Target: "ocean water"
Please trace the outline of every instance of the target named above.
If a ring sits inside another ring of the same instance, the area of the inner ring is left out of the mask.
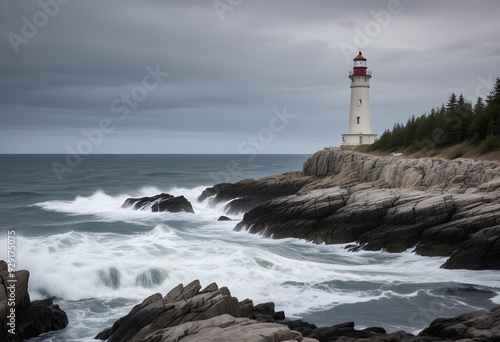
[[[224,206],[211,207],[196,200],[204,189],[219,182],[261,177],[300,169],[307,155],[258,155],[252,160],[242,155],[89,155],[62,174],[53,172],[54,161],[66,166],[65,155],[0,155],[0,259],[6,259],[7,230],[15,230],[18,268],[31,270],[29,289],[32,300],[55,296],[55,301],[68,315],[70,323],[66,329],[42,335],[31,341],[91,341],[98,332],[108,327],[146,297],[156,292],[164,294],[178,284],[200,279],[203,287],[214,281],[220,286],[227,286],[239,300],[250,298],[256,303],[271,301],[291,319],[302,318],[318,325],[330,325],[353,320],[359,328],[381,325],[390,331],[402,330],[417,332],[434,319],[492,307],[500,302],[500,271],[445,270],[438,268],[446,259],[416,256],[411,250],[398,254],[379,252],[347,252],[342,245],[317,245],[295,239],[272,240],[242,232],[234,232],[235,221],[216,221],[224,212]],[[151,196],[163,192],[188,197],[196,213],[153,213],[120,208],[126,197]],[[241,219],[242,214],[231,218]]]

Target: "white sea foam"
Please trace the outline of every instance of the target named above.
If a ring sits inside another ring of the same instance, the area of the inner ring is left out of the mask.
[[[206,203],[198,203],[197,198],[205,187],[201,186],[190,189],[175,187],[167,190],[163,190],[153,187],[144,187],[133,193],[113,196],[108,195],[101,190],[98,190],[88,197],[78,196],[73,200],[62,201],[56,200],[49,201],[33,204],[45,210],[63,213],[70,215],[90,215],[104,222],[112,222],[119,221],[136,223],[153,219],[175,218],[179,219],[188,218],[197,221],[214,218],[215,219],[224,214],[224,209],[225,203],[212,207],[208,207]],[[139,197],[152,196],[164,192],[177,196],[183,195],[190,201],[197,216],[194,216],[190,213],[153,213],[149,211],[134,210],[131,208],[121,208],[126,199],[130,197]]]
[[[156,291],[164,293],[179,283],[186,283],[199,278],[204,286],[214,281],[223,286],[228,286],[239,299],[250,298],[257,302],[273,301],[290,315],[317,309],[324,309],[337,305],[375,300],[389,296],[414,296],[415,293],[399,294],[387,289],[379,288],[372,290],[357,289],[347,290],[318,285],[334,280],[387,284],[394,283],[418,283],[447,282],[470,283],[473,277],[469,271],[453,271],[439,269],[440,260],[431,258],[423,258],[407,253],[392,256],[384,264],[373,264],[317,262],[279,255],[273,252],[273,247],[283,247],[281,243],[288,244],[288,248],[297,250],[302,248],[313,249],[331,259],[334,254],[367,259],[379,256],[384,252],[368,252],[350,253],[337,246],[318,246],[295,240],[266,240],[249,234],[232,232],[230,226],[223,222],[225,227],[210,233],[207,228],[201,230],[195,238],[164,225],[158,225],[148,233],[127,235],[107,233],[89,233],[73,232],[37,238],[19,238],[21,266],[31,270],[31,289],[42,295],[54,295],[69,300],[79,300],[89,298],[133,298],[139,300]],[[483,272],[479,278],[476,273],[475,282],[488,286],[498,285],[498,274],[489,276]],[[244,239],[232,241],[233,235]],[[156,276],[157,281],[150,279]],[[225,233],[223,237],[216,236]]]

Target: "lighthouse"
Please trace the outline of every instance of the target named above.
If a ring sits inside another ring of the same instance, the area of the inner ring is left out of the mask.
[[[367,69],[367,60],[360,50],[359,53],[354,59],[354,63],[353,70],[349,72],[349,78],[351,81],[350,111],[349,112],[349,132],[342,134],[342,145],[364,145],[374,143],[378,135],[371,133],[370,118],[370,100],[369,95],[371,71]]]

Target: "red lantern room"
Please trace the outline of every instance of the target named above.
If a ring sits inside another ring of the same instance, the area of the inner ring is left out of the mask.
[[[371,72],[367,69],[366,58],[363,56],[361,51],[359,51],[359,53],[354,59],[354,65],[353,70],[354,71],[350,72],[350,76],[371,76]]]

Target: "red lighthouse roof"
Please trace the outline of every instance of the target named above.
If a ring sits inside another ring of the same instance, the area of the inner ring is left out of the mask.
[[[359,51],[359,53],[354,59],[354,61],[358,60],[362,60],[366,61],[366,58],[363,56],[361,51]]]

